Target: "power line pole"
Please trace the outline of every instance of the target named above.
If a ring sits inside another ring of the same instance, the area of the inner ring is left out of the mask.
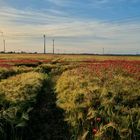
[[[53,55],[54,53],[54,42],[55,40],[53,38]]]
[[[4,48],[4,54],[5,52],[5,39],[3,40]]]
[[[46,54],[46,35],[45,34],[43,35],[44,39],[44,54]]]
[[[3,39],[3,51],[5,54],[5,42],[4,35],[2,31],[0,31],[1,35]]]

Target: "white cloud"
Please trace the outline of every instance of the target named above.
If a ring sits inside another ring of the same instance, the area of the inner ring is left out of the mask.
[[[139,39],[140,33],[139,22],[122,22],[118,24],[114,22],[112,23],[108,21],[93,20],[77,19],[67,15],[64,13],[58,11],[54,11],[50,9],[44,13],[45,12],[41,12],[33,10],[29,10],[23,11],[8,7],[0,8],[0,30],[3,31],[6,39],[7,47],[8,51],[12,50],[35,51],[41,52],[43,44],[43,34],[46,34],[47,38],[47,49],[51,51],[52,43],[52,38],[55,38],[57,48],[62,51],[63,50],[68,51],[77,50],[81,50],[81,52],[100,52],[104,46],[108,51],[115,53],[118,48],[119,52],[123,51],[127,53],[131,51],[135,53],[135,49],[139,49],[140,42]],[[2,39],[0,45],[2,47]]]

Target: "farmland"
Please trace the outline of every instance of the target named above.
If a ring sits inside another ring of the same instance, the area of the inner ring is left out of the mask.
[[[140,139],[140,56],[113,56],[79,55],[73,55],[29,54],[0,54],[0,139],[5,140],[136,140]]]

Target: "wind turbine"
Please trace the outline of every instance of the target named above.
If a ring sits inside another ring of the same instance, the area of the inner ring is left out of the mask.
[[[4,34],[1,30],[0,32],[3,39],[3,44],[4,50],[3,50],[5,54],[5,43]]]

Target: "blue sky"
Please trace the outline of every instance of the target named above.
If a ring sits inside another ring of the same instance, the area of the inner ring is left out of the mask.
[[[71,52],[76,53],[102,53],[103,48],[105,49],[105,53],[140,53],[140,0],[0,0],[0,29],[4,34],[6,41],[6,46],[7,51],[32,51],[43,52],[43,34],[46,34],[47,40],[47,51],[50,52],[52,51],[52,39],[55,39],[56,52],[63,52],[67,53]],[[2,36],[0,36],[0,50],[2,50]]]

